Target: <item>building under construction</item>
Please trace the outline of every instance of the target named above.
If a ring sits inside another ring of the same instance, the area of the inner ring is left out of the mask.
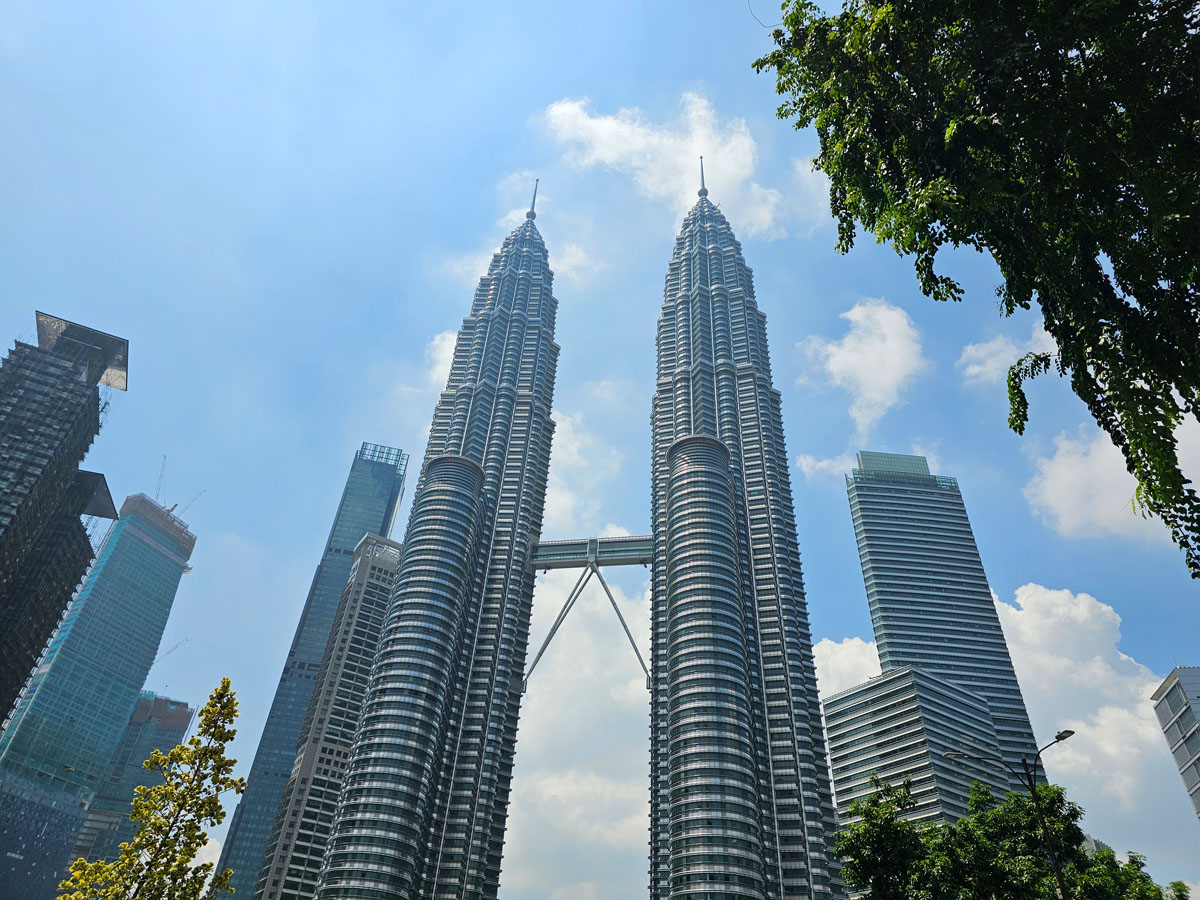
[[[100,386],[126,390],[128,345],[127,340],[37,312],[37,347],[18,341],[0,365],[0,719],[9,712],[95,553],[83,517],[116,518],[116,510],[103,475],[78,469],[105,417]]]

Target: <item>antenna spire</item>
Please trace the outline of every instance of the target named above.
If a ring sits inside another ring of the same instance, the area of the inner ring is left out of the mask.
[[[708,195],[708,191],[705,184],[703,161],[703,157],[701,154],[700,159],[700,174],[701,186],[698,192],[698,196],[705,199]]]
[[[530,208],[526,215],[527,219],[532,220],[536,218],[535,208],[538,184],[541,179],[535,179],[535,185],[531,202]]]

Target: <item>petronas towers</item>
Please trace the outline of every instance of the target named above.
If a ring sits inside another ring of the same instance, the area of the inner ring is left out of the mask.
[[[756,306],[751,276],[731,227],[702,188],[699,201],[687,215],[670,263],[657,339],[658,363],[653,409],[650,896],[655,900],[834,898],[842,892],[830,851],[834,822],[778,395],[772,385],[763,313]],[[383,900],[480,900],[497,896],[534,586],[534,560],[542,523],[553,427],[550,414],[559,348],[554,340],[556,307],[548,256],[532,210],[492,259],[459,331],[448,383],[437,404],[394,587],[322,869],[317,897]]]

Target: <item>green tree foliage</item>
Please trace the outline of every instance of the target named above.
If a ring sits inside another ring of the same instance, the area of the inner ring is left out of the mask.
[[[908,782],[896,787],[873,780],[873,794],[853,804],[850,811],[862,819],[840,832],[834,850],[843,861],[843,877],[852,888],[866,892],[867,900],[978,900],[1059,900],[1058,887],[1031,797],[1011,792],[1003,803],[997,803],[990,791],[978,783],[973,786],[968,816],[951,826],[915,823],[902,817],[914,804]],[[1078,824],[1084,812],[1056,786],[1038,786],[1038,794],[1058,860],[1062,866],[1071,900],[1189,900],[1187,885],[1175,881],[1164,890],[1144,872],[1144,858],[1132,853],[1124,864],[1108,849],[1090,855],[1082,849],[1085,837]]]
[[[60,900],[207,900],[232,891],[229,885],[232,869],[213,875],[214,863],[193,864],[197,854],[207,841],[207,828],[225,819],[219,796],[230,789],[239,795],[246,788],[244,779],[231,777],[236,760],[225,757],[225,746],[237,733],[231,726],[237,715],[237,703],[228,677],[215,689],[201,712],[197,733],[165,755],[156,749],[144,767],[160,772],[164,783],[150,787],[138,786],[130,817],[140,825],[132,841],[122,844],[119,857],[112,862],[78,860],[71,866],[69,878],[60,884]]]
[[[1200,418],[1200,8],[1193,0],[846,0],[841,12],[828,17],[809,0],[788,0],[773,51],[755,62],[757,70],[774,69],[782,102],[777,113],[800,128],[815,125],[821,144],[814,166],[829,176],[840,251],[849,251],[859,225],[913,260],[921,290],[937,300],[960,300],[963,288],[933,266],[941,246],[966,246],[991,253],[1004,279],[997,291],[1004,315],[1038,303],[1058,353],[1032,353],[1009,370],[1010,426],[1021,434],[1029,419],[1024,383],[1055,367],[1119,448],[1138,483],[1137,506],[1161,517],[1184,552],[1193,577],[1200,577],[1200,498],[1179,470],[1174,431],[1185,417]]]

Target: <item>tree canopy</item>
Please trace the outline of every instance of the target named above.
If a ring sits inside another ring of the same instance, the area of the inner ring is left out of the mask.
[[[875,793],[851,805],[852,814],[862,819],[841,831],[834,850],[843,861],[843,878],[853,889],[865,891],[867,900],[975,900],[984,896],[993,900],[1059,900],[1058,887],[1031,797],[1012,792],[999,804],[989,790],[977,783],[973,786],[968,816],[953,825],[918,824],[902,816],[915,805],[908,784],[888,785],[875,780]],[[1173,882],[1165,889],[1156,884],[1144,870],[1144,857],[1132,852],[1123,864],[1108,848],[1090,854],[1084,850],[1085,836],[1078,824],[1084,811],[1067,800],[1060,786],[1036,787],[1057,857],[1061,864],[1071,900],[1189,900],[1188,888],[1183,882]]]
[[[227,677],[213,692],[200,714],[197,733],[165,754],[156,749],[143,766],[161,773],[163,784],[137,787],[131,817],[140,826],[132,840],[121,845],[121,853],[114,862],[78,860],[71,865],[70,877],[60,884],[60,900],[207,900],[230,892],[231,869],[213,875],[214,863],[195,864],[196,855],[207,842],[207,828],[222,822],[225,814],[219,801],[222,793],[231,790],[239,794],[246,788],[244,779],[231,777],[236,761],[225,756],[225,746],[237,733],[231,726],[237,714],[237,702]]]
[[[813,166],[829,175],[839,251],[849,251],[860,226],[913,260],[921,291],[937,300],[961,300],[962,286],[934,269],[937,252],[947,244],[990,252],[1004,279],[996,290],[1005,316],[1037,303],[1058,352],[1026,354],[1009,369],[1010,428],[1021,434],[1030,418],[1025,382],[1056,368],[1120,450],[1137,481],[1136,506],[1166,522],[1194,577],[1200,577],[1200,498],[1179,469],[1175,433],[1182,420],[1200,418],[1200,9],[1195,0],[895,0],[846,0],[841,12],[827,16],[809,0],[789,0],[774,48],[753,65],[776,72],[780,117],[801,128],[815,125],[821,147]]]

